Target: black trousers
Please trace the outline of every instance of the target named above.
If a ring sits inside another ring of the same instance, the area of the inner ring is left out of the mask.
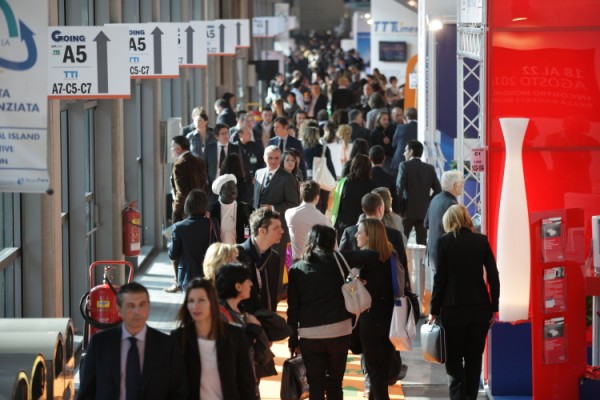
[[[307,378],[309,386],[310,400],[343,400],[342,383],[346,367],[348,350],[350,345],[350,335],[326,339],[309,339],[301,338],[299,344],[306,369]]]
[[[417,244],[422,245],[427,245],[427,229],[423,226],[424,220],[422,219],[403,218],[404,233],[408,241],[408,239],[413,227],[415,228],[416,236],[416,240]]]
[[[389,339],[389,321],[387,324],[361,319],[359,325],[359,334],[363,350],[364,363],[370,380],[370,398],[377,400],[389,400],[388,386],[389,370],[389,360],[394,350],[393,346]]]
[[[441,317],[446,334],[447,361],[445,365],[447,374],[449,378],[449,393],[452,400],[476,399],[479,388],[482,363],[482,356],[492,313],[489,305],[473,305],[471,306],[447,307],[442,308]]]

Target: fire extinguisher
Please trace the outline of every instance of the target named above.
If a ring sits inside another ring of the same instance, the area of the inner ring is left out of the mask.
[[[93,334],[100,330],[107,329],[118,325],[121,321],[119,314],[117,302],[117,294],[119,286],[113,284],[113,279],[110,271],[118,265],[126,265],[129,269],[128,283],[133,280],[133,267],[131,263],[124,261],[98,261],[91,264],[89,271],[90,281],[90,285],[94,284],[95,268],[104,264],[103,279],[102,284],[93,287],[82,296],[80,303],[80,312],[86,322],[86,327],[87,335],[84,335],[84,348],[88,346],[89,340]]]
[[[136,207],[137,205],[137,201],[135,201],[126,206],[122,213],[123,225],[123,254],[128,257],[131,257],[140,255],[141,245],[141,236],[140,232],[141,224],[141,215],[139,211]]]

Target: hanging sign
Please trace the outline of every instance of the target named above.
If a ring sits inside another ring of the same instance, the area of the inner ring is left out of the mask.
[[[49,191],[50,182],[47,167],[47,94],[43,88],[47,88],[47,58],[45,54],[47,43],[48,2],[33,0],[0,0],[0,8],[2,12],[3,24],[0,30],[0,75],[1,79],[0,90],[0,192],[20,192],[39,193]]]
[[[207,22],[206,28],[207,46],[207,52],[209,56],[216,56],[235,55],[236,39],[236,28],[235,23],[238,20],[216,20]]]
[[[129,69],[130,77],[134,79],[146,79],[177,78],[179,74],[178,54],[179,50],[177,43],[177,28],[176,24],[166,23],[148,23],[146,24],[125,24],[129,29]]]
[[[176,23],[178,44],[179,52],[178,61],[180,68],[194,68],[207,67],[206,25],[207,21],[191,21],[187,23]]]
[[[471,151],[471,168],[473,172],[486,172],[486,152],[485,148],[473,148]]]
[[[283,17],[254,17],[252,20],[252,37],[264,37],[266,38],[273,37],[285,31],[286,31],[286,19]]]
[[[128,52],[128,36],[127,27],[123,26],[112,25],[99,27],[91,26],[80,27],[70,26],[57,26],[48,28],[48,97],[52,99],[66,99],[70,98],[83,99],[122,98],[130,98],[130,89],[129,66],[127,62]]]
[[[237,20],[228,20],[233,22],[234,27],[235,41],[235,48],[250,48],[250,21],[247,19],[239,19]]]

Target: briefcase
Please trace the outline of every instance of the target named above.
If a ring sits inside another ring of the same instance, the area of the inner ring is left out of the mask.
[[[420,334],[422,351],[424,360],[432,363],[443,364],[446,362],[446,346],[445,333],[443,327],[434,323],[433,324],[425,323],[421,326]]]
[[[309,393],[309,388],[306,375],[306,369],[301,355],[292,356],[292,357],[284,361],[282,372],[281,386],[280,393],[280,398],[283,400],[297,400],[308,399]]]

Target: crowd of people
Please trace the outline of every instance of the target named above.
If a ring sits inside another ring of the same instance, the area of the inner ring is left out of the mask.
[[[172,227],[168,253],[173,262],[174,284],[165,291],[186,293],[177,318],[180,327],[168,337],[145,325],[150,301],[145,287],[133,282],[120,288],[118,300],[123,327],[94,335],[82,366],[79,398],[124,398],[258,399],[260,379],[276,374],[268,329],[261,324],[259,314],[276,312],[278,302],[287,297],[290,351],[303,354],[312,399],[342,399],[342,381],[349,349],[362,354],[366,398],[389,399],[388,386],[405,376],[408,368],[388,338],[395,297],[390,270],[399,262],[404,271],[404,290],[411,290],[405,245],[414,228],[416,243],[427,245],[431,269],[435,272],[430,322],[441,320],[448,325],[448,369],[451,399],[475,399],[485,335],[498,307],[499,283],[494,259],[485,236],[474,233],[467,210],[455,204],[464,187],[462,172],[446,171],[439,181],[432,166],[422,161],[423,144],[417,140],[417,109],[404,107],[402,89],[396,77],[387,78],[374,69],[372,76],[361,73],[362,61],[356,52],[343,52],[333,44],[319,51],[307,50],[295,52],[288,62],[289,74],[278,74],[269,87],[268,104],[259,113],[237,109],[235,96],[228,92],[213,104],[217,118],[212,125],[204,108],[196,107],[191,112],[192,123],[172,139]],[[341,288],[347,276],[340,259],[357,268],[372,298],[372,306],[355,321],[345,308]],[[324,167],[336,182],[335,189],[320,183]],[[120,357],[103,350],[107,345],[120,349]],[[485,267],[491,291],[487,291],[481,267]],[[463,343],[465,331],[473,335],[473,343]],[[116,367],[110,375],[99,371],[108,365]]]

